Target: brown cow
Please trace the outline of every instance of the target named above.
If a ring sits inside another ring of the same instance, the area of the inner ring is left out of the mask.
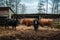
[[[53,23],[53,19],[45,19],[43,18],[39,20],[39,25],[43,26],[41,27],[46,26],[50,26],[52,28]]]
[[[36,19],[33,18],[24,18],[22,22],[22,24],[24,24],[28,26],[33,25],[33,21]]]

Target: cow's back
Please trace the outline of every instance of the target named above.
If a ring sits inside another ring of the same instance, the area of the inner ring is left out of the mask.
[[[23,18],[25,19],[21,19],[23,20],[22,23],[23,24],[28,25],[32,25],[34,20],[36,19],[33,18]]]
[[[43,24],[44,26],[44,24],[48,25],[52,25],[53,23],[53,19],[40,19],[39,22],[39,24]]]

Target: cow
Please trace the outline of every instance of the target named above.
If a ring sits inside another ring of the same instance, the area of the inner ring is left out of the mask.
[[[54,28],[52,27],[53,23],[53,19],[51,19],[41,18],[39,21],[39,25],[43,27],[46,26],[50,26],[48,27]]]
[[[8,19],[7,21],[6,19],[5,26],[5,30],[8,26],[8,29],[10,25],[11,26],[13,27],[11,28],[16,30],[16,26],[19,24],[19,20],[12,19]]]
[[[33,21],[36,19],[32,18],[24,18],[22,22],[22,24],[29,26],[33,25]]]

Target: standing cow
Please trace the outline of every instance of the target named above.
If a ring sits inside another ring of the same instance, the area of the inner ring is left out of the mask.
[[[33,25],[33,21],[36,19],[32,18],[25,18],[22,20],[22,24],[29,26]]]
[[[52,28],[54,27],[52,27],[53,25],[53,19],[47,19],[43,18],[39,20],[39,25],[43,27],[44,26],[48,26]]]
[[[19,23],[19,20],[12,19],[8,19],[7,21],[6,19],[5,28],[9,27],[8,28],[10,27],[8,26],[12,26],[12,29],[16,29],[16,27]]]

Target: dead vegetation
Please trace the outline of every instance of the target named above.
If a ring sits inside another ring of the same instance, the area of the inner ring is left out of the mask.
[[[38,31],[34,31],[34,30],[33,26],[27,27],[24,25],[23,26],[21,25],[19,26],[18,26],[16,30],[8,29],[4,29],[4,27],[2,28],[0,28],[0,40],[60,40],[60,29],[53,29],[45,27],[46,28],[39,27]]]

